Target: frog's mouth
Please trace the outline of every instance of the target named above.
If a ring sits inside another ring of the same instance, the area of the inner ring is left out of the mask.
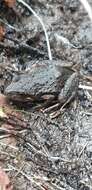
[[[12,95],[10,94],[9,96],[9,93],[7,97],[10,103],[20,109],[29,110],[31,109],[36,111],[41,109],[42,108],[46,107],[44,108],[46,108],[56,103],[57,103],[57,101],[55,97],[53,96],[55,95],[43,95],[42,98],[38,99],[38,96],[36,99],[35,97],[30,95],[28,96],[29,95],[19,94],[15,94],[17,95],[13,94]]]
[[[31,101],[36,101],[36,100],[35,96],[22,93],[17,92],[19,93],[15,92],[17,93],[11,92],[13,93],[7,93],[8,100],[9,99],[11,99],[13,101],[28,102],[29,101],[33,102]]]
[[[16,95],[12,93],[13,94],[9,94],[8,93],[7,98],[10,103],[11,104],[18,107],[18,108],[23,109],[27,109],[31,108],[36,105],[36,101],[33,96],[23,95],[25,94],[21,94],[17,93],[19,94],[16,93]]]
[[[45,94],[47,93],[36,96],[28,94],[27,94],[16,92],[16,95],[13,91],[12,93],[7,93],[8,100],[9,99],[11,99],[13,101],[28,102],[28,101],[33,102],[41,102],[46,101],[50,99],[52,99],[52,100],[57,98],[57,94],[50,94],[52,93],[48,94],[50,93]]]

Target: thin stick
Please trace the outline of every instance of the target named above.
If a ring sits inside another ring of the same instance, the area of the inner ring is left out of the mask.
[[[11,145],[0,142],[0,143],[2,146],[6,146],[15,150],[18,150],[18,148]]]
[[[92,12],[91,5],[89,4],[87,0],[80,0],[80,1],[83,5],[88,14],[89,17],[92,22]]]
[[[22,175],[33,184],[35,183],[38,187],[41,187],[39,188],[43,190],[44,189],[41,184],[40,182],[36,182],[35,178],[27,175],[27,174],[13,166],[9,164],[7,165],[11,168],[8,168],[14,170],[18,172]]]
[[[87,90],[91,90],[92,92],[92,86],[81,85],[80,83],[79,88],[82,89]]]
[[[9,24],[2,19],[0,17],[0,22],[1,22],[5,25],[14,30],[17,32],[21,30],[17,28],[16,28],[13,26]]]
[[[30,176],[23,172],[22,170],[18,169],[15,167],[9,164],[7,165],[11,168],[8,168],[16,171],[17,171],[28,180],[33,184],[35,184],[42,190],[47,189],[54,190],[55,189],[62,190],[64,189],[60,187],[56,184],[52,183],[50,179],[44,176],[30,175]],[[47,188],[44,187],[47,186]]]
[[[43,29],[45,34],[47,44],[48,52],[49,60],[52,60],[52,58],[50,46],[48,35],[44,24],[42,20],[41,19],[33,9],[26,3],[22,0],[17,0],[17,1],[26,7],[29,11],[33,13],[33,14],[38,20],[42,26]]]
[[[78,160],[79,160],[81,156],[88,144],[88,142],[86,142],[84,146],[80,152],[79,157],[78,155]]]

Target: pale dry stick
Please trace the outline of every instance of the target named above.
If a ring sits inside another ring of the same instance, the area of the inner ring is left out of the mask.
[[[62,112],[63,114],[64,108],[70,101],[71,100],[71,96],[62,106],[60,109],[60,110],[54,112],[50,114],[50,118],[53,119],[60,115]]]
[[[19,32],[21,30],[9,24],[2,19],[0,17],[0,22],[1,22],[5,25],[14,30],[17,32]]]
[[[1,133],[2,131],[6,132],[10,132],[8,131],[10,130],[3,127],[0,128]]]
[[[6,172],[9,172],[13,170],[9,168],[4,168],[2,169]]]
[[[55,190],[57,189],[60,190],[64,190],[64,188],[59,187],[57,184],[53,183],[50,184],[54,187],[52,188],[55,188]]]
[[[7,135],[0,135],[0,140],[2,140],[2,139],[10,137],[10,134],[5,134]]]
[[[69,40],[65,37],[61,35],[59,35],[56,33],[55,32],[55,36],[57,40],[62,42],[65,46],[68,46],[68,48],[71,47],[76,49],[80,48],[73,45],[73,44],[69,42]]]
[[[89,4],[87,0],[80,0],[80,1],[83,5],[88,14],[89,17],[92,22],[92,9],[90,4]]]
[[[11,181],[14,185],[14,181],[15,179],[20,173],[22,171],[25,164],[24,160],[22,164],[22,165],[18,170],[17,172],[12,179]]]
[[[26,178],[28,179],[26,180],[28,180],[33,183],[34,183],[43,190],[44,190],[44,186],[47,185],[48,189],[52,190],[56,190],[56,189],[61,190],[63,190],[63,189],[55,184],[51,183],[49,185],[50,179],[44,176],[39,176],[41,177],[34,175],[29,176],[19,169],[18,169],[13,166],[9,164],[7,165],[10,166],[10,170],[12,167],[12,169],[17,171],[21,174]],[[45,185],[43,184],[46,183]],[[54,188],[52,187],[55,187],[55,189]],[[39,182],[36,182],[37,181]]]
[[[39,154],[46,157],[48,156],[43,152],[41,150],[37,150],[34,146],[29,143],[25,143],[37,154]]]
[[[6,21],[4,21],[4,20],[0,18],[0,22],[7,26],[13,30],[17,32],[22,32],[26,31],[30,32],[31,30],[32,29],[28,29],[27,26],[23,28],[20,29],[16,27],[11,25]]]
[[[92,92],[92,86],[82,85],[80,83],[79,87],[80,89],[87,90],[91,90]]]
[[[20,131],[19,130],[18,134],[22,134],[26,132],[27,130],[28,129],[24,129]]]
[[[45,157],[49,157],[48,156],[47,152],[42,151],[44,152],[40,151],[42,150],[38,150],[29,143],[27,143],[28,146],[33,149],[36,154],[39,154]]]
[[[42,20],[37,14],[27,3],[22,0],[17,0],[17,1],[27,8],[30,12],[32,12],[34,16],[35,16],[42,26],[46,39],[48,51],[49,60],[52,60],[52,57],[50,45],[48,35],[44,24]]]
[[[15,150],[18,150],[18,148],[11,145],[0,142],[0,143],[2,146],[6,146]]]
[[[6,155],[11,157],[14,158],[15,158],[15,155],[8,153],[9,152],[0,151],[0,154]]]
[[[58,156],[51,156],[49,153],[45,152],[47,151],[43,152],[40,150],[38,150],[29,143],[26,144],[31,148],[32,148],[33,151],[37,154],[39,154],[45,157],[49,160],[53,162],[59,160],[62,162],[72,163],[70,162],[72,161],[70,161]]]
[[[11,169],[14,170],[18,172],[22,175],[29,181],[34,184],[35,183],[39,188],[40,186],[41,190],[45,190],[44,189],[41,184],[40,182],[36,182],[34,179],[34,177],[29,176],[25,173],[22,171],[21,171],[15,167],[9,164],[7,165],[11,168],[9,169],[13,168]]]
[[[44,113],[49,112],[56,108],[58,108],[59,104],[60,103],[57,103],[43,110],[41,110],[43,114]]]
[[[83,112],[85,115],[92,116],[92,113],[90,112]]]
[[[88,144],[88,142],[86,142],[79,155],[77,161],[79,160],[83,152],[87,146]]]
[[[80,180],[80,184],[84,184],[86,188],[87,186],[88,188],[88,189],[92,190],[92,185],[88,184],[86,181]]]

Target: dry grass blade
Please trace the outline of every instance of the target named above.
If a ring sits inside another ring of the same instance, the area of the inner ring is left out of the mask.
[[[33,13],[33,14],[38,20],[42,26],[43,29],[45,34],[47,44],[48,50],[48,55],[50,60],[52,60],[52,58],[50,46],[48,35],[44,24],[42,20],[41,19],[31,7],[26,3],[22,0],[17,0],[17,1],[27,8],[29,11]]]

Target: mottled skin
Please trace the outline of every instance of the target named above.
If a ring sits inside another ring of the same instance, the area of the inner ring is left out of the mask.
[[[22,74],[20,75],[18,80],[14,82],[10,82],[12,83],[6,88],[5,93],[9,96],[14,97],[18,95],[22,95],[29,96],[33,99],[37,101],[38,99],[38,101],[46,96],[43,95],[50,95],[50,99],[52,94],[55,99],[57,98],[61,104],[68,100],[71,96],[72,99],[75,95],[78,87],[78,74],[76,73],[74,73],[68,68],[63,67],[57,64],[59,62],[55,61],[53,62],[47,61],[46,64],[39,64],[35,67],[28,73]]]

